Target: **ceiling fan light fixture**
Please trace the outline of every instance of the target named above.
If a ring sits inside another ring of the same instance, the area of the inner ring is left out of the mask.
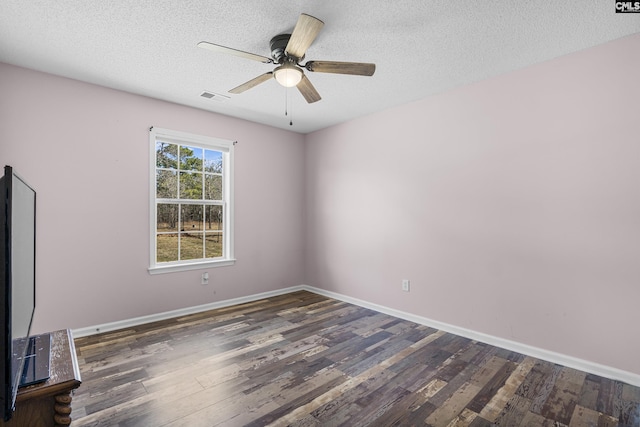
[[[291,63],[288,62],[276,68],[273,72],[275,78],[279,84],[285,87],[292,87],[297,86],[300,81],[302,80],[303,74],[302,70]]]
[[[375,71],[375,64],[371,63],[342,62],[334,61],[308,61],[303,65],[299,64],[305,57],[307,51],[318,35],[324,24],[321,20],[310,15],[302,13],[299,18],[291,34],[279,34],[272,38],[269,44],[271,51],[271,58],[203,41],[198,43],[198,47],[205,48],[213,51],[232,55],[276,66],[275,70],[264,73],[230,90],[230,94],[240,94],[275,77],[279,85],[289,88],[294,86],[310,105],[322,99],[318,92],[305,74],[303,68],[310,72],[328,73],[367,76],[372,76]]]

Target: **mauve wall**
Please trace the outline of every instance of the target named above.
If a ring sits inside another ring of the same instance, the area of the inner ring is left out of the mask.
[[[38,308],[34,325],[37,332],[69,327],[78,328],[268,291],[304,283],[426,317],[640,374],[640,344],[634,335],[640,320],[640,140],[637,129],[640,63],[640,34],[306,136],[6,65],[0,64],[0,165],[11,164],[38,190]],[[236,140],[236,266],[209,270],[210,285],[200,285],[200,271],[149,276],[148,271],[148,130],[151,125]],[[411,294],[399,290],[402,278],[411,279]]]
[[[636,337],[640,318],[640,162],[640,34],[308,135],[306,139],[307,212],[307,284],[428,318],[640,374],[640,340]],[[411,293],[401,292],[401,279],[411,279]]]
[[[37,259],[37,307],[34,326],[36,332],[89,326],[303,284],[303,184],[304,136],[290,132],[16,67],[0,63],[0,163],[9,164],[37,190],[37,218],[38,236]],[[238,260],[235,266],[150,276],[147,271],[149,252],[149,129],[151,125],[237,141],[235,164],[235,253]],[[199,284],[202,271],[210,272],[209,286]]]

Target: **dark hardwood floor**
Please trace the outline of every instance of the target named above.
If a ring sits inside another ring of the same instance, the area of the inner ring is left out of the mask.
[[[73,426],[277,426],[390,426],[394,425],[469,426],[640,426],[640,388],[515,353],[308,292],[297,292],[272,298],[75,340],[83,382],[73,400]]]

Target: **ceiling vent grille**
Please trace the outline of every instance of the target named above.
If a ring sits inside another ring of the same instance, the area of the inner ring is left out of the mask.
[[[201,97],[212,100],[216,101],[221,102],[227,101],[230,97],[216,93],[208,91],[203,91],[200,95]]]

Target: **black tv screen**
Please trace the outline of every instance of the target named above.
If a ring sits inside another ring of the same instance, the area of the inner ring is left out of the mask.
[[[0,359],[0,370],[1,380],[0,401],[3,419],[8,420],[13,412],[17,392],[20,382],[35,305],[35,221],[36,193],[26,182],[16,175],[10,166],[5,166],[4,175],[0,180],[0,188],[2,193],[0,207],[0,301],[3,311],[0,321],[0,337],[2,344],[2,352]]]

